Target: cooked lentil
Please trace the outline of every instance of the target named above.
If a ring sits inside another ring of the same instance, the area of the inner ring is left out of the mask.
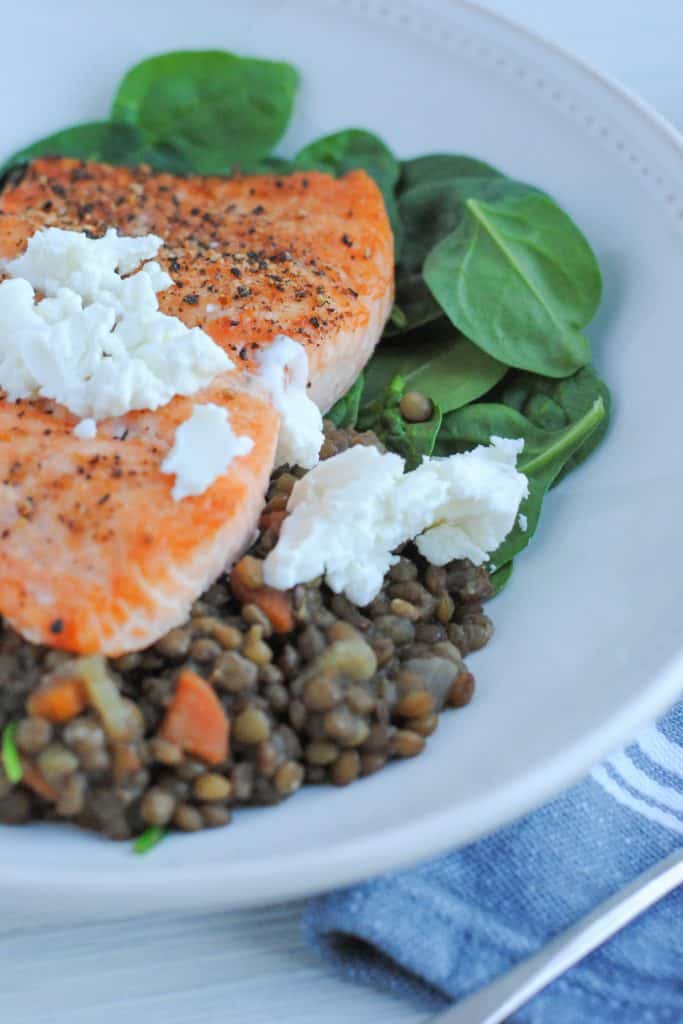
[[[402,397],[399,405],[400,411],[404,419],[408,422],[425,422],[430,420],[434,411],[434,407],[431,399],[420,392],[416,391],[408,391]]]
[[[14,740],[29,774],[13,785],[0,766],[0,823],[15,824],[40,818],[68,820],[120,840],[169,827],[188,832],[227,825],[236,806],[276,804],[292,795],[305,783],[345,786],[384,767],[391,759],[417,756],[436,727],[441,709],[464,706],[473,698],[474,680],[462,658],[488,643],[493,627],[481,608],[492,592],[486,571],[461,560],[442,568],[428,565],[411,544],[405,545],[375,601],[362,610],[318,581],[295,587],[290,596],[295,625],[289,633],[277,633],[252,593],[263,586],[263,559],[275,544],[286,500],[302,470],[275,473],[262,519],[268,525],[241,564],[241,580],[248,590],[244,602],[236,598],[226,574],[196,602],[186,623],[170,631],[148,650],[109,661],[110,680],[120,700],[120,735],[108,736],[101,713],[91,703],[73,720],[57,725],[27,712],[27,700],[49,674],[70,660],[70,655],[27,643],[6,624],[0,622],[0,730],[15,722]],[[207,765],[158,733],[173,696],[178,675],[189,668],[211,684],[231,724],[231,748],[226,762]],[[327,426],[323,454],[326,458],[355,444],[379,444],[374,436]]]

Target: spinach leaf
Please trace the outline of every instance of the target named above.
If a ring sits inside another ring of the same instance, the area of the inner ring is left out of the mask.
[[[468,156],[456,154],[429,154],[401,162],[400,193],[415,186],[427,183],[432,184],[447,179],[471,177],[482,178],[491,178],[500,176],[500,172],[487,163]]]
[[[489,178],[466,177],[462,178],[443,179],[419,184],[402,193],[399,199],[399,210],[404,227],[404,245],[401,253],[400,272],[412,272],[422,269],[425,258],[435,245],[457,228],[465,216],[467,200],[473,198],[492,202],[506,198],[523,197],[540,194],[535,188],[514,180],[501,177]]]
[[[604,420],[606,412],[602,398],[597,398],[589,410],[580,418],[562,430],[547,431],[536,426],[516,410],[506,405],[487,403],[474,404],[449,414],[444,419],[440,439],[441,450],[448,443],[453,450],[462,450],[462,445],[488,444],[492,436],[524,439],[525,445],[517,466],[529,480],[529,497],[522,502],[519,513],[526,518],[525,529],[517,523],[502,545],[491,556],[491,561],[499,570],[526,547],[535,532],[546,493],[563,468]]]
[[[294,159],[294,168],[304,170],[319,170],[338,177],[354,169],[363,169],[373,178],[382,192],[393,229],[396,253],[400,249],[402,230],[394,194],[400,171],[400,165],[393,153],[379,137],[362,129],[350,128],[323,137],[312,142],[297,153]]]
[[[396,303],[406,316],[403,328],[394,327],[386,334],[394,334],[432,321],[442,316],[442,311],[423,278],[422,269],[425,258],[434,245],[454,229],[462,217],[463,204],[457,188],[452,181],[416,185],[398,199],[398,213],[402,226],[402,240],[400,257],[396,271]]]
[[[389,339],[393,338],[415,328],[429,324],[442,317],[443,313],[424,281],[421,271],[409,272],[402,271],[400,267],[396,267],[396,276],[395,289],[396,307],[400,312],[401,316],[398,322],[392,317],[385,327],[383,337]]]
[[[506,372],[506,367],[489,356],[455,331],[448,321],[442,319],[431,329],[413,332],[405,338],[390,344],[380,346],[366,368],[365,385],[361,404],[364,410],[382,396],[395,376],[399,375],[404,379],[406,390],[417,390],[428,396],[445,414],[481,397],[497,384]]]
[[[358,420],[359,408],[364,388],[364,376],[362,373],[349,390],[327,413],[325,418],[330,420],[338,427],[353,429],[356,425]]]
[[[468,405],[445,416],[440,439],[442,445],[455,446],[459,450],[481,444],[489,444],[492,436],[524,439],[524,450],[517,465],[522,469],[522,460],[528,458],[530,454],[545,450],[556,441],[563,431],[547,431],[538,427],[516,410],[502,404],[489,402],[481,402]]]
[[[583,368],[570,377],[558,380],[521,372],[512,372],[502,383],[500,389],[500,400],[521,412],[535,425],[547,430],[558,430],[575,422],[587,412],[598,398],[602,399],[605,409],[605,417],[584,443],[564,465],[553,486],[567,475],[589,456],[602,441],[609,427],[611,408],[611,397],[608,387],[599,377],[592,366]]]
[[[489,579],[493,589],[493,596],[497,595],[502,591],[509,581],[512,575],[514,566],[514,561],[510,560],[503,566],[490,573]]]
[[[138,127],[153,152],[160,146],[200,174],[226,174],[235,166],[247,166],[266,156],[283,135],[290,118],[298,82],[297,71],[289,64],[244,58],[223,51],[176,51],[145,60],[129,71],[122,81],[113,104],[111,120]]]
[[[295,169],[291,161],[285,158],[271,155],[266,157],[254,164],[240,168],[240,172],[246,174],[262,174],[285,175],[292,173]]]
[[[398,210],[403,228],[403,233],[399,264],[396,271],[396,302],[406,315],[408,327],[418,326],[442,315],[442,310],[423,277],[423,265],[432,249],[458,227],[466,213],[466,201],[470,198],[493,200],[511,196],[524,196],[537,192],[530,186],[501,176],[479,177],[472,175],[459,178],[438,177],[433,181],[425,180],[403,191],[398,200]],[[393,328],[387,334],[401,333],[398,329]]]
[[[381,139],[373,134],[362,129],[350,128],[320,138],[310,143],[298,152],[294,159],[294,165],[300,170],[318,170],[338,177],[354,169],[363,169],[374,179],[383,192],[392,192],[397,182],[400,170],[399,163],[391,151]]]
[[[522,195],[509,195],[490,202],[472,198],[466,200],[466,212],[458,227],[431,251],[424,265],[424,278],[436,299],[454,324],[477,345],[505,364],[553,377],[567,376],[590,360],[589,342],[580,330],[593,316],[600,301],[601,281],[599,268],[589,245],[574,223],[549,197],[531,191]]]
[[[107,122],[92,122],[73,126],[57,132],[21,149],[6,160],[0,168],[0,173],[4,173],[11,168],[40,156],[61,156],[116,164],[133,165],[142,162],[145,150],[144,140],[140,132],[132,126]]]
[[[401,414],[399,405],[405,390],[405,380],[398,374],[390,383],[383,396],[374,403],[359,420],[359,426],[365,430],[373,430],[388,449],[403,456],[408,470],[418,467],[424,456],[431,455],[444,418],[437,404],[429,421],[418,423],[407,422]]]

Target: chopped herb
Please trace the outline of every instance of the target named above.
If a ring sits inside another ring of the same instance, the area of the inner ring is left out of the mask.
[[[4,727],[2,738],[2,762],[7,777],[10,782],[14,784],[20,782],[23,776],[23,770],[19,754],[16,747],[15,740],[15,735],[17,728],[17,722],[10,722]]]
[[[166,836],[167,832],[164,828],[154,826],[147,829],[137,838],[133,846],[133,852],[140,855],[148,852],[154,847]]]

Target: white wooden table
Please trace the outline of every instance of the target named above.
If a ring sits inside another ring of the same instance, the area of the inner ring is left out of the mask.
[[[299,930],[300,903],[265,910],[224,915],[168,916],[102,924],[40,927],[36,921],[0,919],[0,1021],[5,1024],[245,1024],[381,1024],[415,1024],[425,1016],[381,994],[340,981],[305,948]],[[678,0],[558,0],[487,0],[488,6],[537,30],[622,80],[679,125],[683,126],[683,82],[680,75],[680,44],[683,33],[683,4]]]

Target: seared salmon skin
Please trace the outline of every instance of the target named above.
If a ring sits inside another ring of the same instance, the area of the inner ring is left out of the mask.
[[[393,301],[393,238],[379,189],[362,170],[337,179],[315,172],[282,177],[188,178],[60,158],[40,158],[0,195],[0,258],[11,259],[23,252],[33,232],[48,225],[100,235],[110,226],[127,235],[157,234],[166,241],[157,260],[176,282],[159,296],[160,309],[191,326],[201,326],[230,356],[236,367],[191,398],[175,398],[167,406],[99,422],[96,439],[80,439],[72,433],[78,419],[63,407],[44,400],[0,401],[0,613],[28,640],[75,652],[117,655],[144,648],[185,619],[194,600],[238,557],[253,537],[274,460],[280,416],[271,403],[248,388],[247,375],[258,370],[257,351],[283,333],[301,343],[309,354],[310,395],[324,412],[345,392],[372,354]],[[173,478],[160,470],[179,426],[190,416],[195,400],[225,406],[236,434],[250,436],[255,444],[202,494],[175,502],[172,496]]]

